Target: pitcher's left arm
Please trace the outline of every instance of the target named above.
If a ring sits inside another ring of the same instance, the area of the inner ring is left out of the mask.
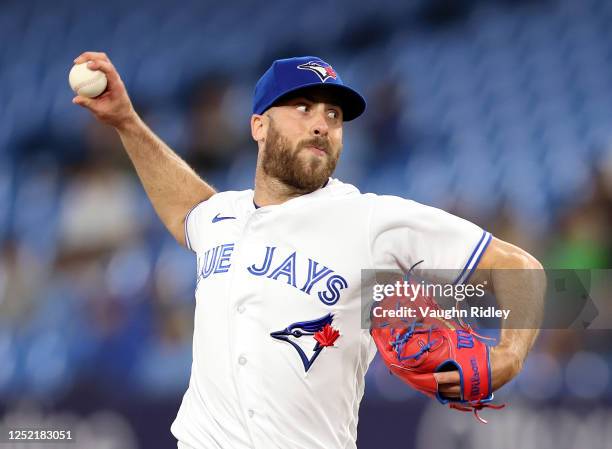
[[[510,311],[508,319],[502,321],[499,343],[490,350],[491,373],[493,390],[497,390],[516,376],[521,370],[529,352],[535,342],[542,321],[546,283],[545,273],[539,261],[521,248],[499,239],[493,238],[470,280],[471,284],[484,284],[495,295],[499,308]],[[459,397],[460,381],[458,371],[436,373],[440,392],[451,397]]]

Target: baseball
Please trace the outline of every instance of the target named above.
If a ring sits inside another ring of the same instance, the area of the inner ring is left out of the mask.
[[[75,64],[70,71],[69,76],[69,83],[73,91],[77,94],[86,97],[93,98],[98,96],[103,93],[107,85],[107,79],[105,73],[99,70],[92,70],[87,67],[87,63],[83,63],[79,64]]]

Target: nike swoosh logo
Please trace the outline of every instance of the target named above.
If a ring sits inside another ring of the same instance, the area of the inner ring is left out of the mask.
[[[212,220],[212,223],[216,223],[220,221],[231,219],[236,219],[236,217],[230,216],[220,216],[219,212]]]

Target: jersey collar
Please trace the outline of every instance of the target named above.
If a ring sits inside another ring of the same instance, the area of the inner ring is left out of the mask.
[[[333,181],[332,178],[328,178],[322,187],[312,192],[293,199],[286,202],[292,201],[296,199],[311,195],[324,189],[330,184],[330,181]],[[255,209],[260,209],[261,207],[262,206],[258,206],[253,199],[253,205]]]

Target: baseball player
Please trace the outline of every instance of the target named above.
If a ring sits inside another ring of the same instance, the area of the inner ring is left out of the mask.
[[[201,449],[356,448],[358,409],[364,390],[364,376],[376,351],[368,330],[361,329],[360,270],[374,267],[408,270],[418,262],[420,270],[453,269],[456,283],[466,283],[478,265],[479,280],[487,280],[497,293],[498,303],[537,317],[542,305],[542,291],[529,276],[514,282],[496,278],[493,268],[542,268],[527,252],[497,239],[474,224],[443,211],[401,198],[362,193],[355,187],[331,177],[342,150],[343,126],[365,112],[366,101],[357,91],[345,85],[333,67],[316,56],[276,60],[256,83],[250,126],[258,151],[253,190],[216,192],[144,124],[132,106],[122,80],[106,53],[84,52],[74,63],[89,62],[89,68],[103,70],[108,78],[107,92],[95,99],[76,96],[72,102],[90,110],[97,119],[115,128],[159,217],[176,240],[197,254],[197,275],[193,362],[189,386],[171,429],[181,448]],[[502,329],[500,343],[489,351],[493,391],[517,375],[535,339],[537,330]],[[451,398],[461,396],[461,378],[457,371],[435,373],[439,393]]]

